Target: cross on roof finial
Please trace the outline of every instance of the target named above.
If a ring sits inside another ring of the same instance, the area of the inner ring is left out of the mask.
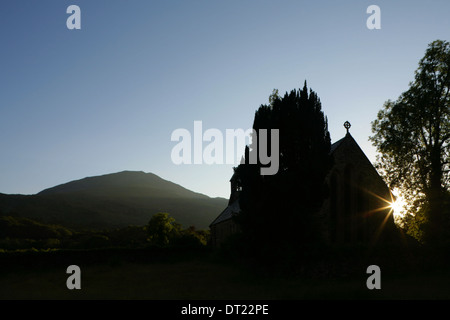
[[[347,133],[348,135],[349,132],[349,128],[350,130],[351,125],[349,121],[346,121],[344,124],[345,129],[346,127]]]

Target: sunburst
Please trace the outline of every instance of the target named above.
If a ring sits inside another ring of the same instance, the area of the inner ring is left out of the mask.
[[[404,198],[399,195],[397,195],[394,201],[390,204],[390,208],[392,209],[394,216],[394,217],[399,218],[403,217],[405,213],[406,202],[405,202]]]

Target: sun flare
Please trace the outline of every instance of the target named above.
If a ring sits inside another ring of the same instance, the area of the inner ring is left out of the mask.
[[[399,196],[398,195],[395,201],[391,202],[390,207],[392,209],[394,216],[398,217],[402,217],[404,214],[405,207],[406,203],[405,203],[404,199]]]

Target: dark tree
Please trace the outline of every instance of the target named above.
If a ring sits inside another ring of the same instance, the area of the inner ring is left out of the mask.
[[[303,89],[293,90],[282,97],[278,96],[278,91],[274,90],[267,105],[263,105],[256,111],[253,126],[258,138],[260,129],[279,129],[279,171],[274,175],[261,175],[260,168],[264,166],[260,162],[251,165],[248,160],[260,145],[256,146],[253,140],[245,155],[246,162],[235,169],[236,176],[242,189],[240,197],[241,214],[236,218],[242,229],[242,244],[252,254],[274,262],[289,258],[297,258],[303,247],[321,241],[320,221],[318,212],[326,195],[325,178],[331,166],[330,151],[330,137],[326,118],[322,112],[320,100],[314,91],[308,91],[306,81]],[[270,138],[267,147],[270,151]]]
[[[396,101],[387,101],[383,109],[379,111],[377,118],[372,124],[374,135],[371,139],[381,155],[378,159],[378,165],[392,188],[398,188],[410,204],[410,212],[407,221],[425,221],[422,229],[425,241],[435,242],[441,241],[445,238],[449,239],[449,213],[448,195],[450,184],[450,68],[450,44],[445,41],[437,40],[430,44],[415,73],[415,77],[408,90],[401,95]],[[413,229],[417,230],[415,225]]]
[[[181,230],[181,225],[177,223],[174,218],[167,213],[155,213],[151,218],[147,226],[148,238],[149,243],[159,246],[165,246],[169,245],[172,241],[180,236]]]

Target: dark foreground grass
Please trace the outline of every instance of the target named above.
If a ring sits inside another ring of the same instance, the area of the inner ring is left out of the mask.
[[[80,263],[81,273],[81,290],[69,290],[66,286],[66,266],[60,263],[41,264],[23,263],[17,268],[8,268],[0,273],[0,299],[46,299],[70,299],[173,300],[241,300],[340,299],[450,299],[450,273],[430,274],[413,274],[383,277],[381,290],[369,290],[366,286],[367,275],[365,270],[361,270],[361,274],[350,277],[329,279],[325,278],[313,279],[305,277],[273,277],[258,275],[248,269],[211,259],[208,253],[176,259],[159,259],[155,261],[127,261],[109,260]]]

